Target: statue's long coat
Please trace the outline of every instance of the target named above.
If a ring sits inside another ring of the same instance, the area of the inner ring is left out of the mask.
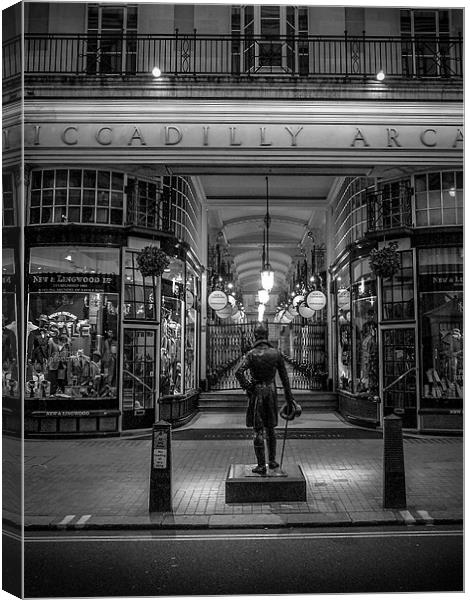
[[[275,380],[276,372],[278,372],[284,389],[286,399],[289,403],[293,399],[285,363],[280,352],[264,339],[256,341],[252,349],[247,353],[235,374],[241,386],[248,393],[248,403],[246,415],[246,427],[275,427],[278,422],[278,410],[277,393]]]

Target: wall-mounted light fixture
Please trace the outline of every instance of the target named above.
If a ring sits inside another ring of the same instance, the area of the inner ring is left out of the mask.
[[[383,81],[385,78],[385,74],[383,70],[381,69],[377,72],[376,79],[379,81]]]
[[[162,74],[161,70],[159,67],[155,66],[152,70],[152,73],[153,77],[158,78],[160,78]]]

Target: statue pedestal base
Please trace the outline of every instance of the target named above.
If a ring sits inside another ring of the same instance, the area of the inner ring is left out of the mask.
[[[281,470],[278,468],[274,470],[268,470],[266,475],[252,474],[252,469],[255,465],[232,464],[229,469],[225,486],[225,502],[229,503],[280,502],[278,501],[301,502],[306,502],[306,480],[299,465]]]

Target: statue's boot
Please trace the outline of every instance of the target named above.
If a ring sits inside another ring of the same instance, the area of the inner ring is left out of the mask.
[[[254,444],[254,449],[258,464],[252,470],[253,473],[262,474],[266,474],[267,470],[266,467],[266,463],[264,443],[262,445]]]
[[[280,466],[276,459],[276,438],[273,431],[273,435],[267,437],[268,457],[268,464],[270,469],[275,469]]]

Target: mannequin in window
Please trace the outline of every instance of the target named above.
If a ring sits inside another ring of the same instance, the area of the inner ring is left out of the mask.
[[[101,354],[98,350],[94,350],[92,354],[92,359],[90,363],[90,377],[94,392],[97,394],[100,392],[102,384],[102,365]]]
[[[161,361],[160,367],[161,371],[160,384],[160,396],[165,396],[170,394],[170,376],[169,372],[170,368],[170,363],[168,355],[166,348],[161,347]]]
[[[49,320],[46,314],[41,314],[38,320],[38,327],[31,331],[28,340],[28,358],[31,363],[39,362],[46,364],[50,354],[50,348],[49,344],[50,340],[50,336],[48,330],[48,324]]]
[[[106,339],[104,340],[103,347],[103,353],[102,360],[105,382],[109,385],[114,387],[116,384],[117,342],[114,337],[114,333],[112,330],[108,330]]]
[[[70,356],[68,363],[68,378],[72,385],[81,385],[90,379],[90,358],[84,353],[84,349],[81,348],[77,350],[76,354]]]
[[[367,314],[367,320],[364,324],[361,331],[361,384],[364,391],[376,391],[378,382],[377,371],[377,328],[374,311],[370,309]]]
[[[58,391],[64,392],[67,384],[67,372],[68,360],[70,356],[70,346],[68,338],[65,333],[60,333],[56,343],[52,338],[49,342],[48,378],[51,383],[51,394],[53,395]]]

